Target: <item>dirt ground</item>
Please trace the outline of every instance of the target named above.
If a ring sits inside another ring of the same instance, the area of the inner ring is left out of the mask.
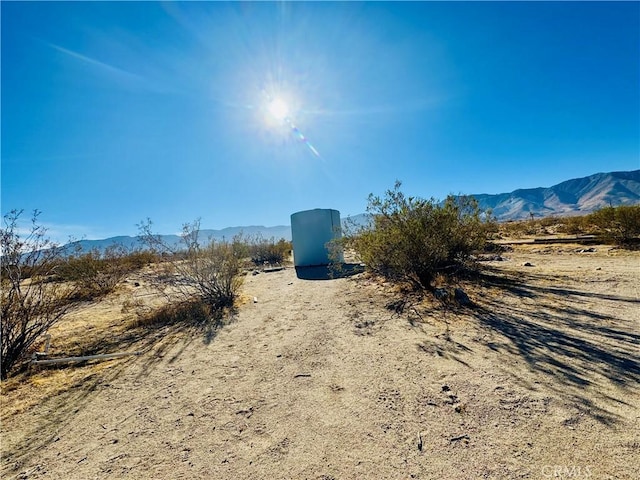
[[[250,479],[451,479],[640,478],[640,252],[626,252],[607,246],[522,246],[485,265],[489,269],[480,282],[460,284],[474,305],[464,307],[442,304],[431,299],[404,298],[397,289],[362,274],[332,280],[311,272],[298,279],[294,268],[248,276],[242,289],[247,300],[226,326],[201,333],[156,330],[143,355],[103,363],[41,372],[28,384],[3,392],[2,478],[35,479],[174,479],[191,478]],[[49,397],[38,393],[54,375],[80,375],[67,390]],[[119,314],[117,298],[85,310],[86,318],[93,318],[91,308]],[[17,411],[13,406],[27,394],[40,400]]]

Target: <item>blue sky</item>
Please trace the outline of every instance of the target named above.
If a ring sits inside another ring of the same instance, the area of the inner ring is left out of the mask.
[[[406,194],[442,198],[449,193],[498,193],[553,184],[598,172],[640,169],[640,4],[636,2],[363,3],[55,2],[42,3],[2,2],[2,213],[14,208],[40,209],[53,238],[98,238],[138,232],[135,225],[149,216],[160,233],[176,233],[182,224],[201,217],[203,228],[288,224],[290,213],[311,208],[336,208],[345,216],[364,212],[368,193],[381,194],[399,178]],[[286,114],[269,111],[276,100],[286,105]]]

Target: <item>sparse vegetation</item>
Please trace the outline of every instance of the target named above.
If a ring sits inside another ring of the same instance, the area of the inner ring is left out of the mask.
[[[640,205],[628,206],[606,207],[595,212],[588,216],[589,222],[596,226],[603,238],[616,244],[624,246],[630,245],[640,234]]]
[[[248,420],[264,392],[255,388],[267,377],[287,387],[270,390],[287,393],[287,388],[303,393],[316,374],[304,366],[322,365],[332,370],[328,378],[337,380],[319,393],[327,407],[339,412],[345,387],[339,379],[348,378],[349,388],[366,398],[362,411],[376,409],[378,417],[392,415],[391,422],[412,411],[411,426],[419,423],[424,402],[434,402],[435,434],[458,441],[458,432],[450,433],[451,415],[464,415],[480,426],[489,411],[500,417],[480,434],[494,435],[498,447],[512,443],[514,423],[522,421],[520,412],[505,408],[495,412],[493,396],[483,403],[467,401],[479,390],[494,392],[502,399],[525,398],[532,406],[532,423],[548,425],[547,430],[561,432],[539,450],[571,440],[572,430],[557,428],[559,418],[572,427],[575,418],[593,419],[591,426],[605,432],[614,425],[627,432],[633,420],[633,406],[619,407],[628,394],[624,386],[637,380],[632,340],[625,341],[634,314],[633,291],[637,275],[627,266],[638,259],[638,253],[598,247],[596,252],[578,255],[561,247],[541,248],[526,245],[513,248],[507,261],[493,264],[479,277],[457,277],[453,288],[449,273],[465,266],[467,261],[435,273],[431,285],[438,288],[431,299],[411,290],[409,284],[391,285],[371,275],[352,282],[298,282],[292,270],[249,277],[250,291],[259,301],[239,310],[236,325],[227,335],[215,336],[235,315],[204,302],[196,287],[188,286],[175,267],[192,261],[188,250],[165,251],[163,258],[140,252],[137,271],[105,301],[86,302],[52,328],[52,357],[140,351],[134,363],[125,359],[22,370],[16,367],[2,384],[6,407],[3,413],[5,471],[19,475],[33,471],[31,466],[46,463],[61,477],[68,476],[67,464],[58,453],[78,450],[80,460],[89,453],[83,446],[87,421],[105,430],[104,407],[113,408],[113,418],[129,422],[133,431],[152,406],[161,429],[153,434],[158,443],[175,431],[181,436],[203,437],[194,418],[204,379],[214,378],[227,398],[246,399],[243,403],[215,401],[206,404],[207,411],[221,411],[223,422]],[[427,225],[451,226],[454,208],[445,202],[411,214],[401,210],[396,221],[408,219],[407,231],[422,233],[416,220],[427,214],[438,218]],[[446,370],[448,378],[413,396],[395,393],[401,389],[409,389],[423,378],[425,365],[435,373]],[[478,371],[498,371],[507,364],[514,368],[512,377],[549,386],[534,399],[526,388],[509,382],[510,375],[474,375]],[[240,265],[252,268],[252,241],[238,237],[226,244]],[[292,417],[288,402],[279,400],[280,406],[264,418],[273,426]],[[363,381],[361,359],[383,357],[392,352],[394,362],[379,362]],[[71,280],[60,282],[60,259],[42,284],[73,286]],[[168,302],[149,291],[147,280],[153,277],[166,288]],[[122,453],[120,441],[107,444],[112,467]],[[335,363],[322,363],[338,344],[348,346]],[[391,391],[388,378],[396,378],[399,367],[407,381]],[[36,267],[29,267],[25,285],[43,278]],[[52,443],[60,423],[69,422],[69,433]],[[576,410],[575,403],[604,405],[593,412]],[[547,348],[548,338],[560,338],[566,348]],[[563,397],[543,408],[536,407],[560,391]],[[535,219],[551,231],[558,219]],[[226,441],[228,430],[214,431],[218,444]],[[601,266],[610,282],[594,281]],[[603,335],[614,328],[617,335],[602,343]],[[491,224],[480,214],[481,227],[491,231]],[[524,260],[532,260],[536,269],[521,268]],[[585,392],[585,382],[603,386]],[[340,420],[348,431],[352,422],[347,416]],[[465,311],[457,308],[470,300],[473,307]],[[101,466],[88,466],[81,473],[97,471]],[[400,204],[421,205],[418,201],[407,199]],[[208,246],[197,242],[200,249],[205,257]],[[602,317],[613,324],[601,329]],[[121,406],[112,400],[126,394]],[[83,416],[76,416],[78,405],[82,405]],[[152,398],[139,393],[155,392]],[[198,235],[186,236],[192,242]]]
[[[97,249],[85,253],[79,251],[65,259],[61,259],[56,270],[57,276],[61,280],[76,283],[78,287],[76,296],[77,300],[89,300],[103,296],[113,291],[118,284],[130,273],[151,263],[155,258],[151,252],[129,252],[122,246],[115,245],[108,247],[103,254]]]
[[[259,236],[249,241],[249,254],[252,262],[255,266],[270,265],[282,265],[287,258],[292,248],[291,242],[281,239],[276,242],[274,237],[268,240]]]
[[[38,221],[39,211],[33,212],[31,228],[24,234],[17,224],[23,211],[14,210],[4,216],[4,223],[1,232],[1,342],[2,346],[1,361],[1,379],[7,378],[22,360],[27,357],[32,346],[73,307],[72,301],[77,290],[76,285],[51,281],[55,276],[58,265],[60,249],[47,238],[45,229]]]
[[[150,220],[140,225],[141,232],[147,244],[152,251],[163,256],[162,271],[160,275],[155,274],[149,277],[150,283],[167,296],[178,297],[184,302],[191,302],[194,297],[214,310],[232,306],[243,279],[239,276],[243,252],[238,250],[242,242],[211,241],[203,245],[200,238],[200,220],[191,223],[183,226],[181,249],[172,248],[161,241],[160,237],[152,232]]]
[[[625,247],[630,246],[637,242],[640,235],[640,205],[629,206],[605,207],[587,215],[564,217],[549,217],[527,220],[503,222],[499,226],[499,233],[501,237],[518,238],[529,236],[563,234],[570,235],[597,235],[601,241],[610,243]]]
[[[588,216],[581,216],[561,217],[549,216],[551,217],[534,218],[523,220],[512,220],[500,223],[497,230],[498,237],[507,238],[520,238],[536,236],[561,234],[576,235],[595,234],[593,226],[588,222]]]
[[[418,288],[431,289],[436,275],[451,274],[467,265],[472,253],[483,248],[492,224],[488,216],[481,211],[474,198],[449,196],[442,204],[437,201],[405,196],[400,190],[401,182],[396,182],[394,189],[387,191],[384,199],[370,194],[367,209],[373,220],[371,228],[361,228],[345,237],[347,246],[353,248],[370,270],[387,278],[409,282]]]
[[[193,299],[175,303],[169,303],[157,308],[150,308],[143,303],[137,304],[127,304],[123,305],[123,313],[134,313],[134,318],[131,324],[132,328],[180,324],[183,325],[201,325],[210,320],[219,318],[219,311],[212,311],[209,305],[202,302],[197,299]]]

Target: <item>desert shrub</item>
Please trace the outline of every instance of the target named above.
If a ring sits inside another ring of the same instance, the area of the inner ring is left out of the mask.
[[[578,235],[587,233],[590,231],[588,217],[586,216],[574,216],[570,217],[566,217],[558,220],[558,233],[565,233],[571,235]]]
[[[264,265],[280,265],[284,263],[292,248],[291,243],[282,238],[276,242],[274,237],[268,240],[264,239],[260,236],[259,236],[249,242],[250,257],[253,264],[257,266]]]
[[[552,216],[548,216],[550,217],[544,217],[537,220],[538,224],[543,228],[548,228],[557,225],[560,219],[558,217]]]
[[[157,257],[150,251],[130,251],[119,245],[108,246],[102,254],[97,248],[86,253],[79,249],[74,254],[59,260],[56,270],[57,278],[64,281],[73,282],[77,285],[76,300],[89,300],[103,296],[113,291],[120,282],[129,274],[157,261]]]
[[[574,235],[594,234],[600,236],[602,240],[625,246],[638,242],[640,234],[640,205],[629,206],[605,207],[590,214],[578,216],[559,217],[549,217],[538,219],[514,221],[509,221],[499,224],[500,234],[505,237],[516,238],[526,235],[533,235],[548,234],[551,228],[555,229],[555,233]]]
[[[125,255],[121,260],[125,266],[125,270],[130,273],[137,271],[144,267],[156,262],[160,259],[152,252],[147,250],[135,250],[125,254]]]
[[[435,275],[454,272],[467,264],[472,253],[483,248],[492,222],[479,208],[476,200],[471,197],[459,197],[449,196],[442,204],[433,199],[428,200],[405,196],[400,190],[401,182],[396,182],[394,189],[387,191],[385,197],[369,196],[367,210],[373,220],[371,228],[363,228],[354,233],[348,233],[346,237],[347,246],[353,248],[370,270],[391,279],[407,281],[420,288],[431,289]]]
[[[102,253],[96,249],[86,253],[79,252],[60,262],[57,271],[59,278],[65,281],[75,282],[78,287],[77,293],[78,299],[88,300],[105,295],[113,291],[116,287],[135,266],[138,260],[129,263],[126,250],[120,246],[110,246]]]
[[[1,294],[0,330],[1,342],[1,363],[0,374],[2,379],[7,378],[17,365],[26,358],[31,347],[57,322],[74,306],[71,300],[76,293],[74,285],[47,280],[55,276],[61,249],[47,238],[45,228],[38,223],[39,212],[34,212],[30,229],[24,234],[17,224],[23,211],[14,210],[4,216],[3,227],[0,234]]]
[[[589,215],[587,220],[598,228],[598,232],[607,240],[620,245],[630,245],[640,234],[640,205],[627,206],[605,207]]]
[[[242,253],[237,251],[243,242],[212,241],[202,244],[200,237],[200,220],[183,226],[180,248],[176,248],[164,243],[159,235],[152,234],[151,221],[139,225],[144,240],[152,252],[163,255],[162,274],[150,277],[150,283],[168,296],[180,296],[184,302],[196,298],[213,309],[232,306],[242,283],[240,273]]]
[[[535,221],[527,220],[522,220],[518,221],[510,220],[499,225],[499,230],[502,236],[509,238],[520,238],[524,236],[533,235],[536,233],[537,229]]]
[[[241,233],[232,237],[231,243],[234,254],[237,258],[241,259],[243,264],[248,268],[251,266],[251,261],[250,261],[252,253],[251,246],[251,241]]]
[[[551,217],[535,218],[524,220],[510,220],[499,224],[499,232],[503,237],[512,238],[520,238],[524,236],[547,235],[558,233],[562,233],[575,235],[580,234],[587,233],[589,229],[585,221],[585,217],[559,217],[549,216]]]

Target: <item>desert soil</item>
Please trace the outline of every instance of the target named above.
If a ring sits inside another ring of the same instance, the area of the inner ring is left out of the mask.
[[[401,291],[364,274],[329,280],[298,279],[294,268],[248,276],[242,289],[247,300],[228,324],[214,333],[181,332],[159,338],[141,356],[106,362],[85,381],[12,415],[5,415],[2,426],[3,478],[38,479],[177,479],[186,478],[267,479],[377,479],[390,478],[453,479],[640,478],[640,355],[640,254],[600,246],[584,253],[579,245],[521,247],[486,265],[492,270],[480,283],[461,283],[474,305],[463,307],[412,297],[403,304]],[[3,395],[5,410],[20,388]]]

